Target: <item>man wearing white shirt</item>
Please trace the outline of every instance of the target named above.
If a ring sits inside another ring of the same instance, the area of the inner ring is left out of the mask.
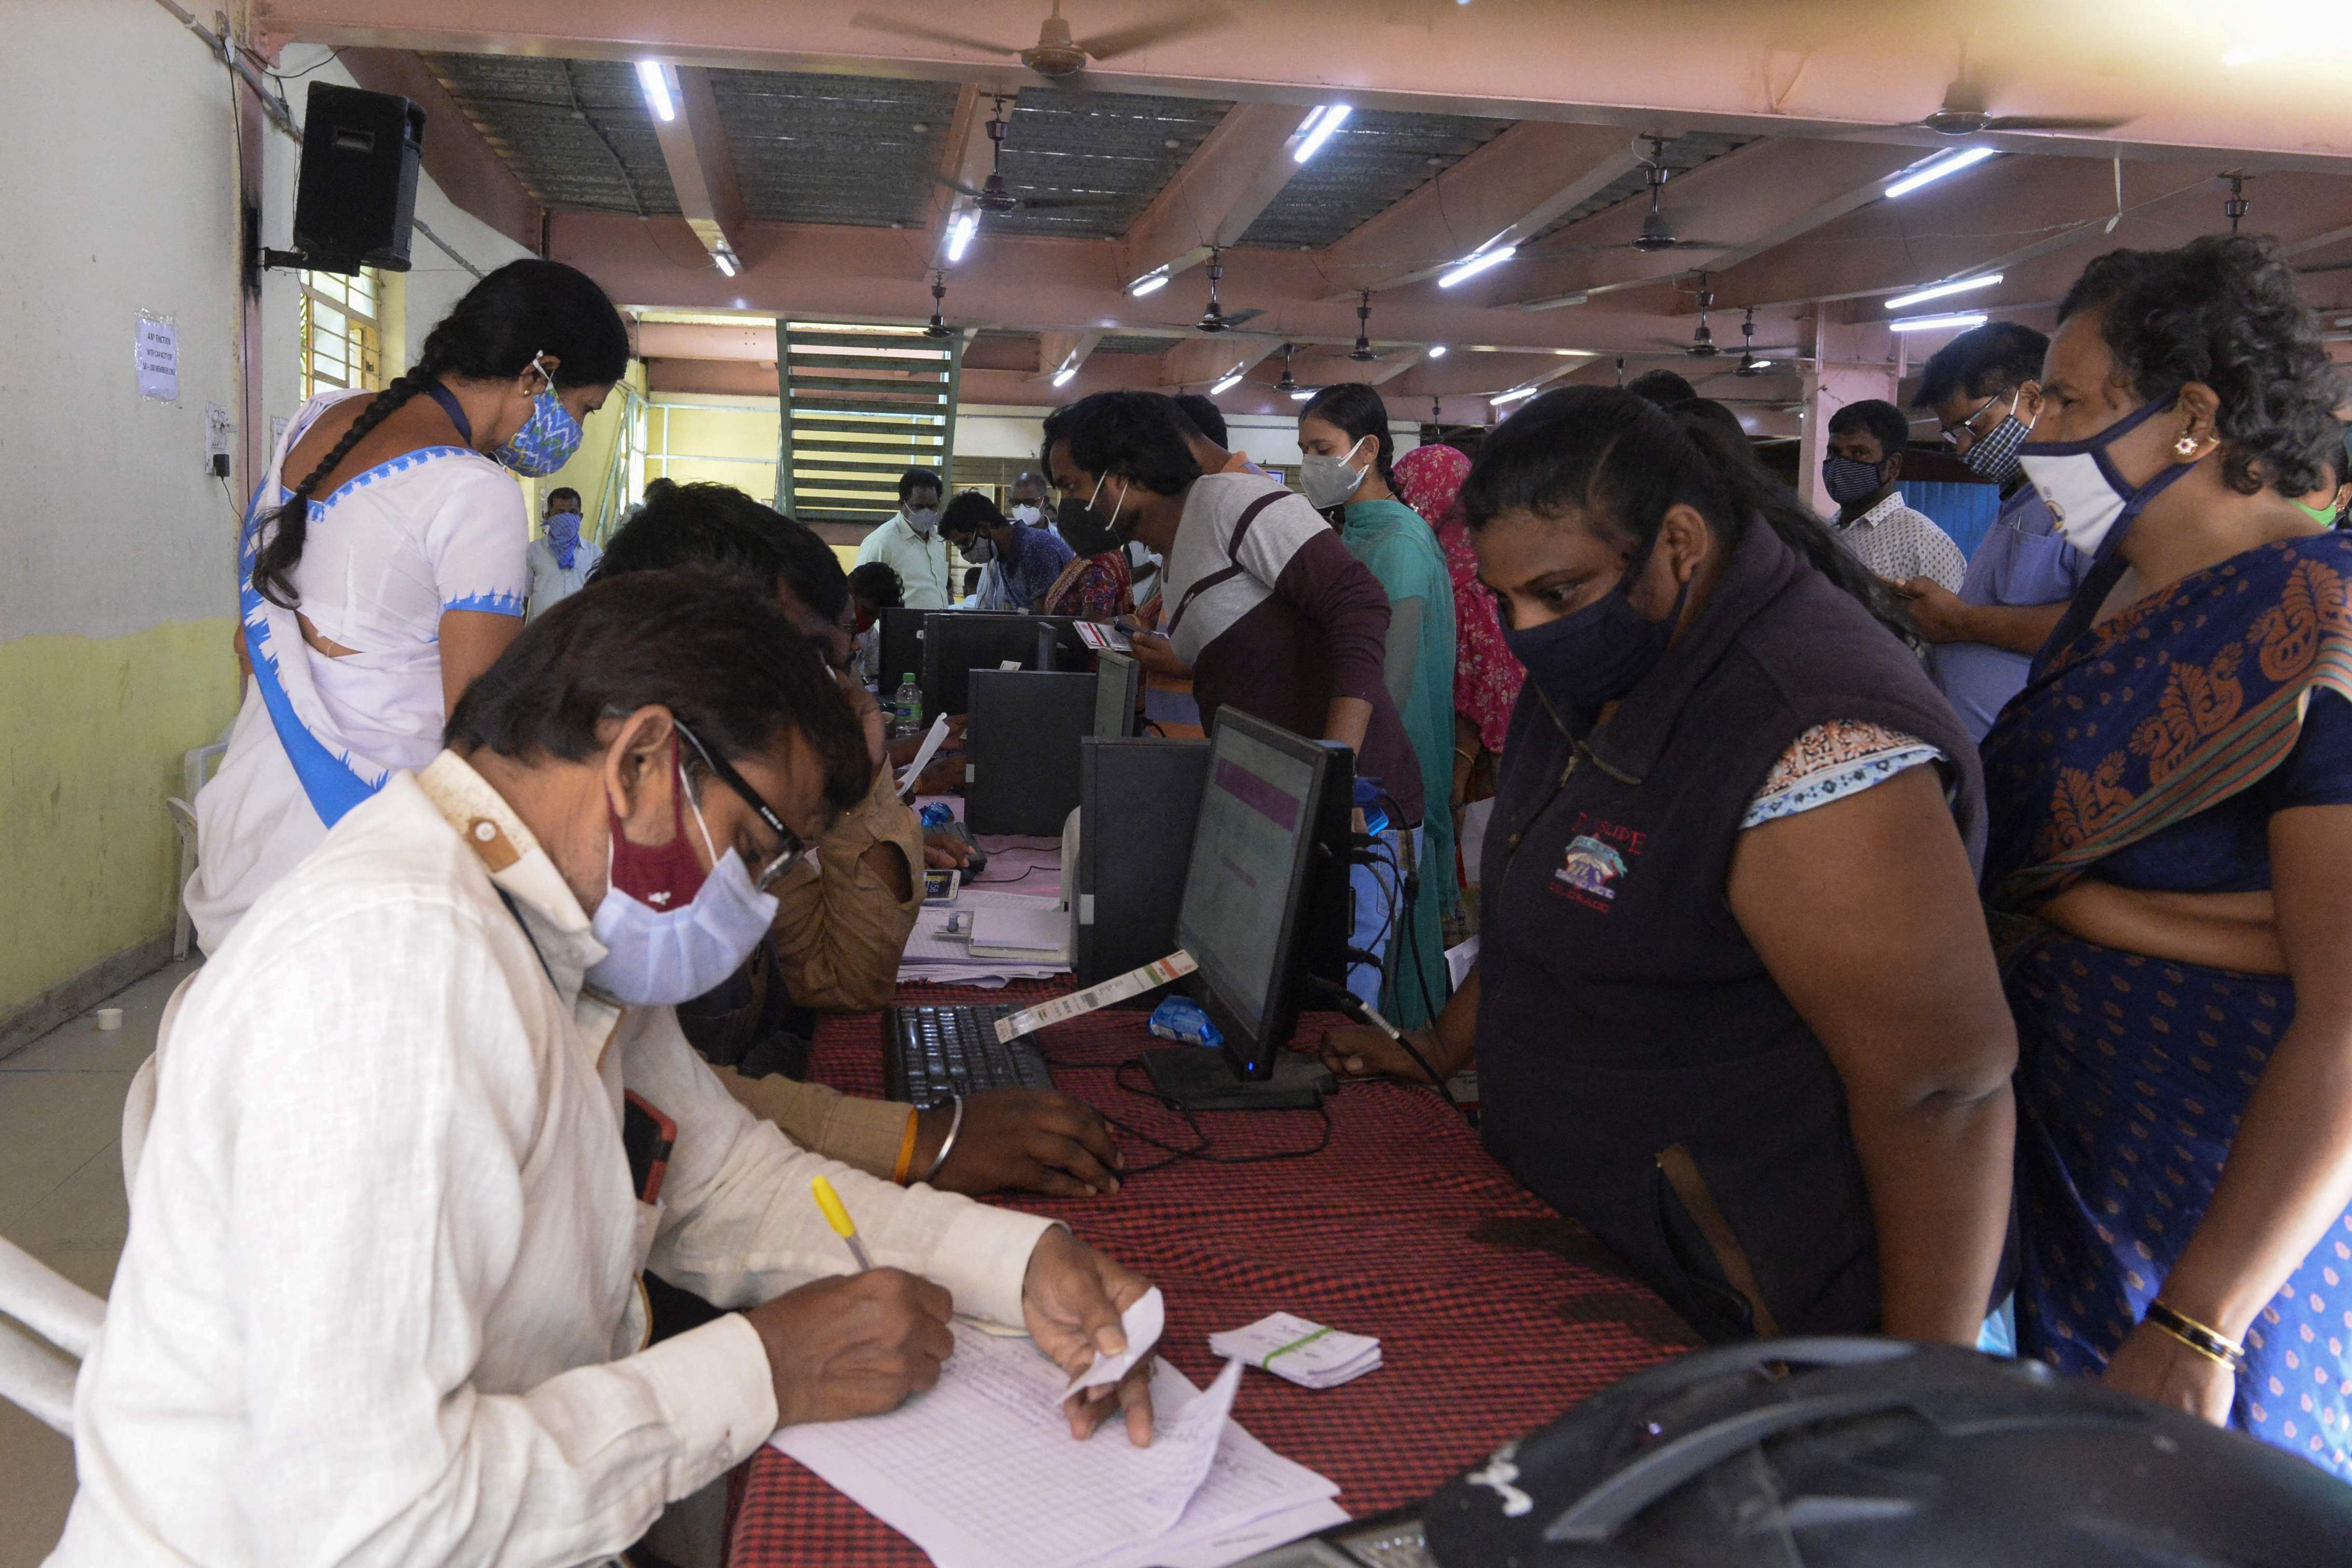
[[[905,607],[920,610],[948,609],[954,598],[947,543],[938,528],[943,486],[938,473],[914,467],[904,472],[898,481],[899,510],[871,531],[861,544],[855,562],[859,567],[877,560],[890,566],[900,577]]]
[[[631,1545],[662,1511],[747,1457],[780,1425],[886,1411],[938,1378],[951,1310],[1022,1324],[1067,1370],[1124,1347],[1117,1316],[1147,1284],[1054,1225],[919,1186],[905,1190],[804,1152],[735,1103],[683,1041],[668,1002],[699,989],[699,968],[740,964],[773,910],[762,890],[866,783],[864,740],[815,652],[771,601],[703,573],[654,571],[593,585],[530,626],[452,712],[448,749],[420,774],[397,773],[264,897],[173,1003],[124,1127],[131,1224],[102,1330],[76,1389],[79,1492],[53,1565],[551,1565],[591,1562]],[[647,1265],[735,1312],[650,1347],[639,1272]],[[816,1174],[838,1188],[880,1268],[858,1274],[809,1197]],[[1118,1388],[1130,1441],[1150,1439],[1141,1368]],[[1068,1412],[1082,1437],[1114,1407],[1109,1399]]]

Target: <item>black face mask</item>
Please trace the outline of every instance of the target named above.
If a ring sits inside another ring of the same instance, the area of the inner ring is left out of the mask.
[[[1124,494],[1108,517],[1100,513],[1094,505],[1107,481],[1108,476],[1097,481],[1094,497],[1083,501],[1067,496],[1057,505],[1055,524],[1064,539],[1077,556],[1089,557],[1119,549],[1131,537],[1132,529],[1121,530],[1117,526],[1118,511],[1123,510]]]
[[[1647,549],[1641,561],[1631,564],[1612,591],[1589,606],[1534,629],[1505,629],[1506,644],[1525,668],[1555,715],[1578,739],[1591,731],[1602,707],[1627,695],[1662,658],[1679,623],[1690,584],[1685,581],[1665,620],[1652,622],[1632,606],[1627,591],[1647,564]]]

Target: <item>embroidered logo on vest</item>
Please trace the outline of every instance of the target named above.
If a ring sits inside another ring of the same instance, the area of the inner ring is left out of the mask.
[[[1605,913],[1612,907],[1618,890],[1616,885],[1629,872],[1628,855],[1639,856],[1648,834],[1579,812],[1573,835],[1567,846],[1562,865],[1553,873],[1551,892]]]

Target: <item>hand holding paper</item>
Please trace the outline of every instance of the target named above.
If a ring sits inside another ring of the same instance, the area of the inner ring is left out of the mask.
[[[1068,1375],[1081,1377],[1097,1360],[1123,1356],[1130,1347],[1120,1315],[1152,1291],[1149,1281],[1059,1228],[1045,1232],[1032,1253],[1024,1281],[1023,1301],[1025,1322],[1037,1346]],[[1147,1364],[1131,1367],[1113,1385],[1067,1394],[1064,1403],[1073,1436],[1087,1438],[1114,1406],[1123,1411],[1129,1440],[1139,1448],[1152,1441],[1152,1412]]]

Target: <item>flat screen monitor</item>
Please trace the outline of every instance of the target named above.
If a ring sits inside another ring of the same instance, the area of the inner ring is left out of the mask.
[[[1223,1034],[1233,1071],[1244,1081],[1269,1078],[1295,1025],[1298,1007],[1297,948],[1336,753],[1328,747],[1227,707],[1216,715],[1207,776],[1178,919],[1179,942],[1199,965],[1195,992]]]
[[[1097,683],[1093,736],[1099,739],[1123,739],[1133,734],[1139,688],[1139,666],[1132,657],[1106,650],[1097,655]]]
[[[969,678],[971,669],[999,669],[1009,664],[1026,671],[1052,671],[1057,630],[1051,621],[1040,617],[965,612],[932,612],[923,621],[920,683],[926,716],[969,713]]]
[[[922,628],[925,618],[935,612],[895,606],[882,611],[879,617],[881,631],[877,683],[886,706],[905,678],[913,674],[919,680],[922,668]]]

